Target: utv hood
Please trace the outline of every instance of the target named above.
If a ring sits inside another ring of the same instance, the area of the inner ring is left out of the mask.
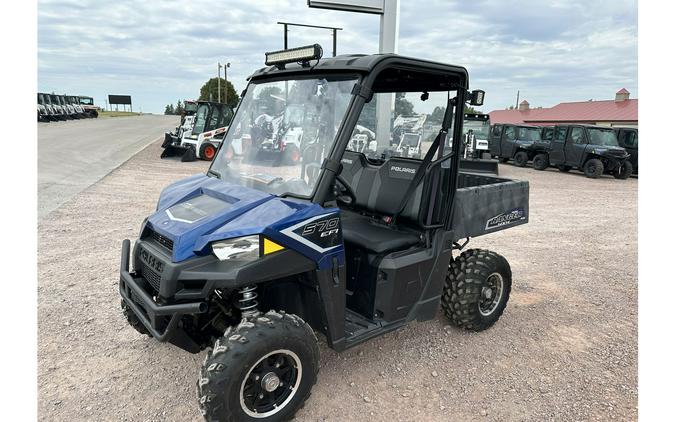
[[[200,174],[179,181],[165,188],[160,196],[156,212],[149,217],[141,230],[141,237],[150,229],[173,241],[172,262],[178,262],[199,255],[211,254],[210,243],[215,241],[243,236],[263,233],[270,226],[301,218],[317,204],[281,198],[253,189],[228,183],[216,178]]]
[[[626,158],[630,155],[628,153],[623,147],[609,146],[599,146],[591,145],[591,152],[598,155],[603,156],[610,158],[620,158],[618,159]]]

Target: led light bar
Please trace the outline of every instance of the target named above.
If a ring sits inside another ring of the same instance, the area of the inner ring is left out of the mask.
[[[314,45],[300,47],[291,49],[265,53],[266,57],[265,64],[269,66],[272,65],[282,68],[284,64],[297,62],[306,63],[312,60],[318,60],[322,57],[323,51],[319,44],[312,44]]]

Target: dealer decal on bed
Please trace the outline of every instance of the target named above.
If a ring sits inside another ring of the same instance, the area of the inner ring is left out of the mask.
[[[526,219],[526,214],[523,208],[516,208],[509,211],[502,213],[487,220],[485,230],[489,230],[508,225],[513,224],[519,221]]]

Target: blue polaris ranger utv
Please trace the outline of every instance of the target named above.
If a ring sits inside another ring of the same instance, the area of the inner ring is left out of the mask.
[[[465,248],[470,237],[488,234],[528,222],[528,183],[485,175],[458,172],[464,104],[482,105],[484,91],[469,91],[468,72],[462,67],[389,54],[340,56],[321,60],[321,47],[315,45],[267,54],[266,67],[254,72],[210,169],[164,188],[155,211],[144,221],[132,251],[129,239],[122,242],[120,290],[124,315],[135,330],[193,353],[208,349],[196,386],[201,412],[208,421],[277,421],[290,419],[308,397],[318,375],[319,349],[315,332],[325,337],[328,346],[340,352],[412,322],[434,319],[440,307],[452,325],[475,331],[487,329],[499,319],[508,301],[513,277],[507,260],[493,251]],[[430,136],[422,139],[422,159],[396,156],[389,151],[395,98],[405,97],[420,113],[442,107],[445,116]],[[301,159],[296,162],[246,160],[253,125],[260,116],[261,104],[286,124],[285,131],[302,131]],[[358,125],[375,128],[378,151],[358,152],[347,149]],[[289,115],[302,108],[302,120]]]

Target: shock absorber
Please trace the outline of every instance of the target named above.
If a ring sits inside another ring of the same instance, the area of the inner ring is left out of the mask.
[[[253,285],[248,285],[250,286],[245,286],[239,290],[240,297],[238,300],[237,306],[241,313],[242,317],[249,317],[256,316],[259,312],[257,308],[258,307],[258,303],[257,299],[258,295],[256,291],[257,286]]]

